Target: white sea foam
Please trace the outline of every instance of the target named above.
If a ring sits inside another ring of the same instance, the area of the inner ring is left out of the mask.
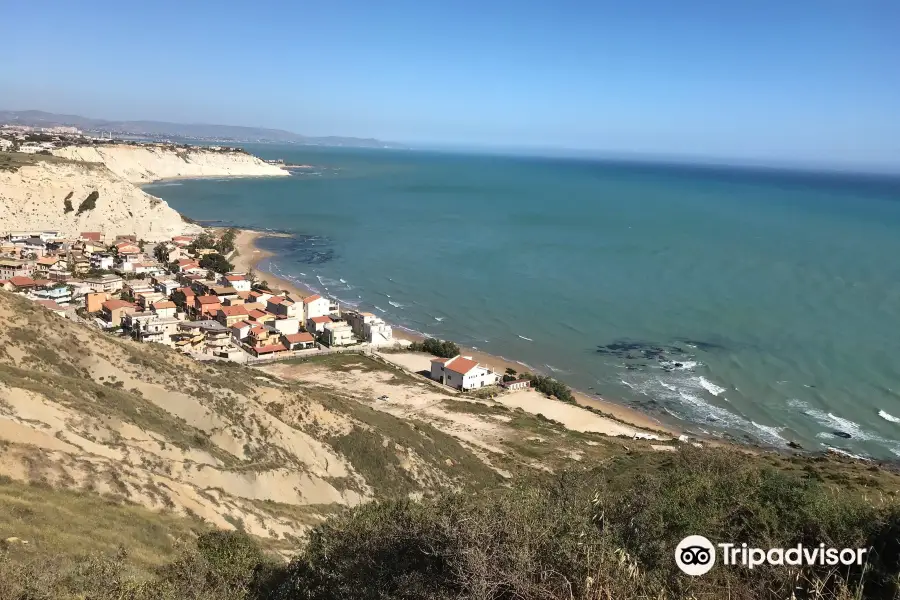
[[[433,317],[436,321],[440,322],[444,321],[445,317]]]
[[[893,423],[900,423],[900,418],[891,415],[883,410],[879,410],[878,415],[883,419]]]
[[[871,459],[865,456],[854,454],[848,451],[842,449],[829,446],[822,444],[830,451],[853,459],[865,461],[870,461]]]
[[[342,283],[346,284],[348,282],[342,278],[341,278],[338,280]]]
[[[526,341],[530,341],[529,342],[533,341],[532,339],[521,335],[518,335],[518,337]]]
[[[403,308],[404,306],[403,304],[393,301],[389,301],[389,304],[395,307],[396,308]]]
[[[384,313],[386,312],[385,310],[380,307],[379,307],[376,305],[375,304],[374,308]]]
[[[726,391],[725,388],[719,386],[711,382],[704,377],[699,375],[698,380],[700,386],[714,396],[718,396],[722,393]]]

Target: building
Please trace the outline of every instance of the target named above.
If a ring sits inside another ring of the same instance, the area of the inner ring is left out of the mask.
[[[296,302],[289,297],[273,296],[267,299],[266,310],[271,313],[277,316],[292,317],[301,317],[303,313],[303,304]]]
[[[59,316],[63,317],[67,316],[66,315],[65,309],[58,304],[53,300],[45,299],[40,300],[36,300],[36,303],[51,311]]]
[[[498,380],[498,375],[490,369],[480,365],[469,357],[456,356],[452,358],[434,358],[431,362],[431,378],[448,386],[460,389],[473,389],[495,384]]]
[[[101,244],[103,240],[103,236],[102,232],[81,232],[79,236],[79,241],[88,241],[93,242],[97,244]]]
[[[240,305],[235,305],[233,306],[221,306],[216,313],[216,320],[226,327],[230,328],[234,324],[248,318],[248,313],[244,306]]]
[[[351,345],[356,342],[351,326],[345,322],[331,322],[325,324],[323,333],[326,345],[330,347],[335,347]]]
[[[173,317],[164,317],[152,312],[125,314],[123,318],[123,328],[127,330],[133,339],[140,342],[150,342],[173,346],[177,337],[179,320]]]
[[[16,276],[8,279],[6,287],[11,291],[26,292],[34,289],[38,286],[37,282],[29,277]]]
[[[282,318],[277,318],[273,321],[268,322],[280,333],[286,335],[297,334],[300,329],[300,324],[299,319],[284,317]]]
[[[231,344],[231,331],[216,320],[202,320],[200,321],[180,321],[177,326],[178,332],[175,337],[175,346],[184,349],[196,349],[212,354],[227,352]]]
[[[332,314],[332,301],[317,294],[302,299],[303,309],[303,320],[306,322],[313,318]]]
[[[530,387],[530,380],[526,379],[517,379],[519,380],[507,381],[501,382],[501,386],[510,391],[513,391],[522,389],[526,389]]]
[[[214,319],[221,307],[218,297],[210,295],[203,296],[193,296],[193,305],[190,312],[194,319]]]
[[[363,312],[353,310],[345,312],[343,316],[351,326],[355,335],[360,339],[368,343],[375,345],[387,345],[395,343],[392,336],[392,328],[379,317],[369,312]]]
[[[316,333],[316,334],[323,333],[326,325],[333,322],[330,316],[319,316],[310,318],[306,322],[306,326],[307,330]]]
[[[41,276],[57,281],[63,281],[67,279],[69,275],[67,262],[58,256],[45,256],[38,259],[35,264],[35,273]]]
[[[242,320],[235,323],[231,326],[232,336],[238,341],[243,340],[248,337],[250,331],[253,326],[251,323]]]
[[[110,299],[110,294],[103,292],[92,292],[85,295],[85,306],[88,313],[96,313],[101,311],[103,303]]]
[[[14,277],[30,277],[34,271],[34,262],[9,258],[0,259],[0,279],[8,280]]]
[[[315,345],[315,341],[311,333],[304,332],[289,334],[282,334],[281,339],[281,343],[289,350],[299,350],[313,348]]]
[[[112,274],[105,274],[99,277],[88,279],[85,282],[93,291],[98,292],[114,293],[123,289],[124,283],[122,277]]]
[[[137,310],[137,306],[129,301],[114,299],[106,301],[102,305],[102,318],[108,323],[110,327],[114,327],[122,325],[125,314],[134,314]]]
[[[112,270],[114,266],[114,258],[111,254],[105,253],[92,253],[90,256],[90,263],[92,268],[98,270]]]
[[[58,284],[54,285],[51,285],[39,288],[33,291],[34,296],[44,300],[51,300],[59,304],[67,305],[72,299],[72,292],[70,286]]]
[[[231,287],[240,292],[251,292],[251,282],[242,275],[233,275],[229,274],[222,277],[221,282],[222,285]]]
[[[177,307],[174,302],[167,300],[161,300],[152,303],[151,308],[153,313],[162,318],[174,318],[177,313]]]

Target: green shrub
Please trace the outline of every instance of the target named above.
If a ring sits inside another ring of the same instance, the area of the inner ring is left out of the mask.
[[[211,254],[208,254],[202,257],[199,263],[199,267],[219,273],[226,273],[233,270],[233,265],[229,263],[225,257],[220,254],[215,253]]]
[[[426,352],[438,357],[451,358],[460,355],[460,348],[454,342],[439,340],[435,338],[429,338],[422,342],[415,342],[410,345],[410,350],[415,351]]]
[[[99,197],[99,192],[93,190],[79,205],[76,215],[79,215],[86,211],[93,210],[96,206],[96,202]]]

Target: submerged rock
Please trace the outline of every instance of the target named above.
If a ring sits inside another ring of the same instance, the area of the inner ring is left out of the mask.
[[[835,430],[831,432],[834,436],[845,439],[851,439],[852,435],[846,432],[838,430]]]

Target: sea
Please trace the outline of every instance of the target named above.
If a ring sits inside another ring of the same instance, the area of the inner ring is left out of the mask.
[[[395,325],[521,362],[525,368],[551,375],[577,389],[642,410],[694,433],[784,448],[791,441],[808,450],[830,449],[857,457],[900,459],[900,178],[894,176],[752,168],[390,150],[260,145],[247,148],[260,156],[310,166],[284,178],[168,181],[145,188],[187,216],[203,221],[291,233],[291,238],[264,238],[259,245],[276,253],[261,268],[375,313]]]

